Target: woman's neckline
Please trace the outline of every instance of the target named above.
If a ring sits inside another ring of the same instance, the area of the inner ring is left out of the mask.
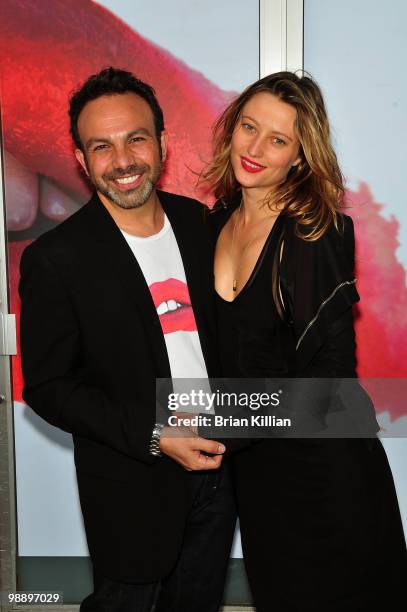
[[[242,288],[232,300],[228,300],[221,296],[216,289],[214,289],[217,297],[223,302],[227,304],[232,304],[249,288],[253,281],[263,261],[265,254],[274,232],[275,228],[279,221],[282,216],[282,211],[277,216],[266,238],[262,248],[259,255],[247,280]],[[234,207],[231,211],[222,227],[220,231],[222,231],[223,228],[229,220],[232,214],[237,207]],[[218,238],[219,239],[220,232],[219,231]]]

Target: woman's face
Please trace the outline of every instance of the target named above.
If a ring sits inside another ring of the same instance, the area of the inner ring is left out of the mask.
[[[300,144],[294,128],[296,116],[296,111],[294,107],[282,101],[271,93],[261,92],[254,95],[244,106],[233,133],[231,143],[231,162],[236,179],[243,188],[259,190],[259,198],[265,195],[272,189],[284,181],[291,167],[297,165],[300,161]]]

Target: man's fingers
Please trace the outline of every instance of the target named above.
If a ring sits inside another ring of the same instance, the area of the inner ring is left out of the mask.
[[[225,450],[225,446],[219,442],[194,436],[187,438],[161,436],[160,447],[161,451],[183,466],[187,470],[207,470],[219,468],[221,464]]]
[[[220,467],[223,457],[222,455],[218,455],[210,456],[200,453],[197,457],[198,464],[197,469],[217,469]]]
[[[202,438],[198,437],[192,440],[195,449],[214,455],[223,454],[227,448],[222,444],[213,440],[209,440]]]

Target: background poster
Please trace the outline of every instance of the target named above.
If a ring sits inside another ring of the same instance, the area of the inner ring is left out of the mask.
[[[150,2],[129,0],[56,0],[5,0],[2,5],[1,35],[3,129],[11,304],[11,312],[19,313],[18,285],[20,256],[27,244],[43,232],[65,219],[87,201],[90,192],[78,169],[73,153],[67,114],[69,93],[90,75],[109,65],[128,69],[154,87],[163,110],[169,137],[169,153],[161,187],[166,190],[202,198],[207,197],[195,189],[197,174],[210,157],[211,125],[234,94],[259,77],[259,0],[200,0],[154,1],[154,19]],[[22,382],[20,358],[13,358],[18,529],[18,552],[21,557],[84,556],[88,554],[77,493],[70,435],[49,426],[34,414],[21,400]],[[242,556],[238,541],[233,555]]]

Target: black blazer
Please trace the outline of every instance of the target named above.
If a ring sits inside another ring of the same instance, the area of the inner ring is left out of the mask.
[[[75,459],[81,504],[90,553],[95,565],[102,574],[123,581],[154,581],[168,573],[175,562],[180,549],[185,519],[189,504],[185,471],[168,457],[156,459],[149,454],[149,444],[155,420],[155,377],[170,377],[170,367],[164,338],[151,295],[138,263],[111,216],[95,194],[88,204],[56,228],[43,235],[24,251],[21,262],[21,343],[25,401],[42,417],[53,425],[73,434]],[[212,260],[202,205],[191,199],[159,191],[159,198],[172,226],[179,245],[208,374],[214,377],[218,372],[214,335]]]

